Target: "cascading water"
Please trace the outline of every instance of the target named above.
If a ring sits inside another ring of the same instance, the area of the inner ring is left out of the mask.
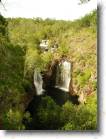
[[[41,73],[35,70],[34,73],[34,84],[36,89],[37,95],[42,95],[44,90],[43,91],[42,85],[43,87],[43,82]]]
[[[62,60],[61,62],[57,67],[56,82],[56,87],[65,91],[69,91],[69,85],[71,78],[71,63],[65,60]]]

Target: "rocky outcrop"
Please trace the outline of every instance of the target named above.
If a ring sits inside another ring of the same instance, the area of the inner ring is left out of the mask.
[[[70,81],[69,88],[69,92],[70,96],[74,95],[75,93],[74,88],[73,90],[73,86],[72,79]]]
[[[51,87],[55,86],[56,78],[56,74],[57,66],[59,62],[58,60],[55,60],[53,61],[48,65],[47,70],[42,72],[43,82],[44,80],[43,87],[45,89],[47,89]]]
[[[50,88],[51,87],[55,87],[56,83],[56,79],[58,67],[60,63],[64,60],[66,59],[63,57],[62,58],[54,60],[50,63],[49,63],[47,68],[46,71],[43,71],[42,74],[44,84],[43,82],[43,88],[46,89]],[[74,94],[74,91],[72,82],[72,78],[70,76],[69,90],[69,94],[72,95]]]

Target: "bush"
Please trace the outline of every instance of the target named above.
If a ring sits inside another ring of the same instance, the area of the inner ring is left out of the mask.
[[[39,106],[36,113],[37,117],[37,123],[34,124],[37,124],[37,129],[54,130],[60,129],[61,130],[96,130],[97,128],[97,106],[96,95],[95,95],[93,96],[92,96],[87,99],[87,103],[86,105],[82,104],[77,106],[78,105],[74,105],[69,101],[68,101],[61,107],[57,105],[51,97],[47,96],[42,98]]]
[[[77,81],[80,86],[80,87],[84,87],[89,80],[89,79],[91,76],[91,71],[89,70],[84,71],[86,72],[80,72],[82,73],[78,74],[77,79]]]
[[[40,106],[38,108],[37,117],[38,115],[39,124],[41,129],[50,129],[48,130],[52,129],[55,130],[53,129],[58,129],[60,126],[60,121],[59,123],[60,119],[60,112],[61,110],[59,106],[55,103],[51,97],[47,96],[42,98]]]
[[[3,118],[3,129],[6,130],[20,130],[25,129],[25,127],[22,123],[22,120],[23,116],[22,112],[15,110],[17,111],[13,111],[11,108],[9,111],[4,113]]]
[[[92,85],[93,83],[93,90],[96,91],[97,87],[97,81],[93,81]]]
[[[41,56],[43,67],[42,69],[47,67],[47,66],[50,62],[51,60],[52,62],[52,54],[49,52],[45,52],[47,53],[42,53]]]
[[[70,102],[66,102],[63,106],[61,117],[61,119],[64,123],[63,127],[60,129],[65,130],[96,130],[97,128],[97,109],[96,98],[94,95],[92,98],[91,96],[88,100],[86,105],[73,106]]]
[[[59,48],[58,49],[58,53],[61,55],[67,55],[69,51],[69,49],[66,43],[62,42],[64,43],[61,43]]]

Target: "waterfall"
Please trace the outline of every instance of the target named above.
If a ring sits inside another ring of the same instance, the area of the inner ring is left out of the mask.
[[[71,63],[65,60],[62,60],[61,63],[60,62],[57,68],[56,81],[56,87],[65,91],[69,91],[69,85],[71,78]]]
[[[42,85],[43,87],[43,82],[41,73],[35,70],[34,73],[34,84],[36,89],[37,95],[42,95],[44,90],[43,91]]]

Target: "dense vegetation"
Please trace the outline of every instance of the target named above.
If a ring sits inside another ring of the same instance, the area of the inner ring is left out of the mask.
[[[97,125],[96,124],[96,118],[95,114],[97,110],[96,105],[95,95],[94,98],[89,98],[87,101],[88,104],[86,105],[81,105],[77,106],[72,104],[72,103],[68,101],[61,107],[57,105],[56,104],[50,97],[44,97],[42,98],[40,106],[38,107],[37,118],[39,122],[38,125],[38,129],[51,129],[70,130],[92,130],[96,129]],[[33,123],[35,122],[33,121],[32,121]],[[36,123],[35,124],[36,126]]]
[[[97,22],[96,15],[96,11],[93,12],[80,19],[74,21],[70,21],[56,20],[48,19],[44,20],[40,18],[29,19],[19,18],[10,18],[6,19],[0,15],[0,129],[30,129],[33,124],[36,129],[49,129],[72,130],[93,130],[97,129],[97,98],[96,91],[97,87],[96,74],[96,59],[96,23]],[[33,75],[34,69],[41,71],[46,68],[50,61],[54,59],[59,59],[62,55],[66,55],[73,63],[73,71],[72,76],[73,82],[73,86],[76,94],[79,94],[84,91],[88,92],[87,100],[85,105],[81,104],[77,106],[68,101],[60,107],[50,96],[44,96],[40,99],[40,103],[32,117],[31,112],[25,111],[29,103],[35,95],[33,84]],[[55,54],[49,51],[43,54],[39,47],[39,44],[42,39],[49,39],[49,47],[51,47],[55,41],[59,46]]]

